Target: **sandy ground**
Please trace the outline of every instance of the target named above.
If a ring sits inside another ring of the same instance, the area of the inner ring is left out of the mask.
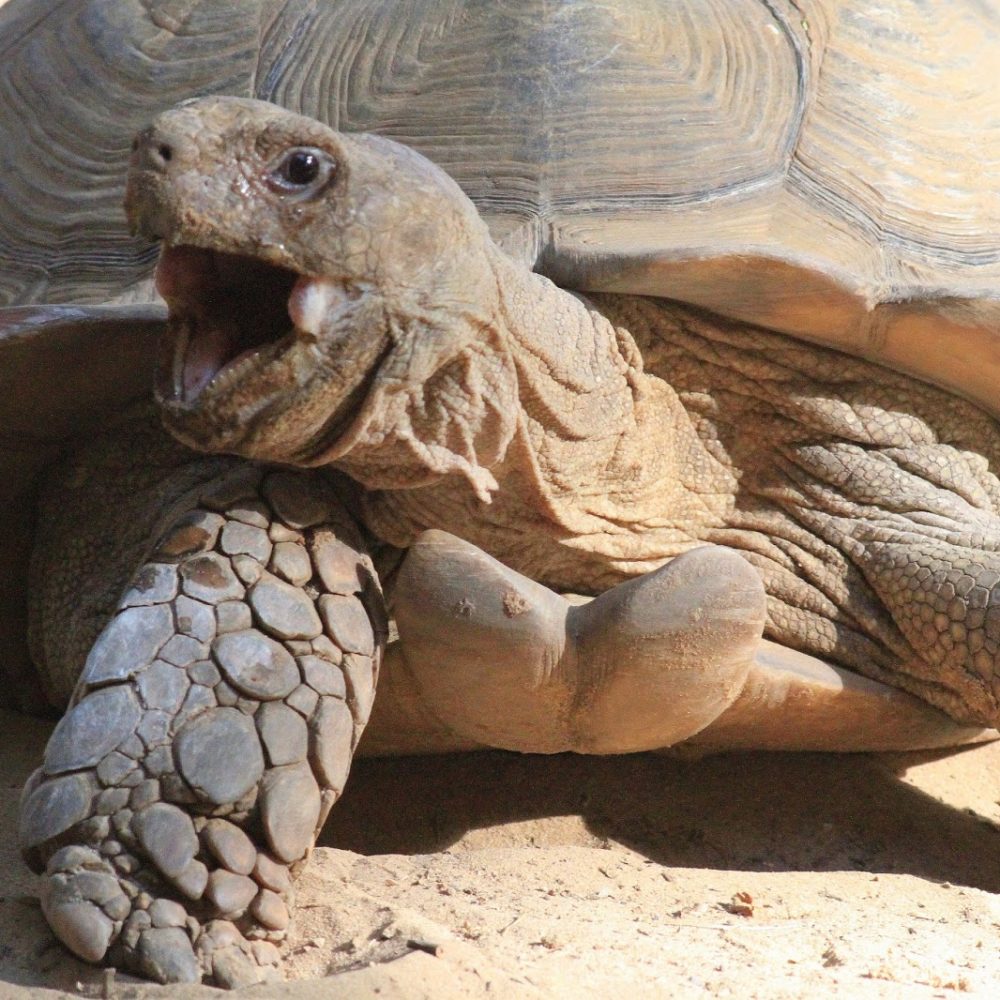
[[[299,889],[298,919],[287,950],[290,983],[248,990],[250,997],[447,998],[720,997],[724,998],[1000,996],[1000,743],[953,754],[833,755],[740,754],[691,761],[650,754],[616,758],[532,757],[501,753],[359,763]],[[185,998],[219,994],[204,988],[153,988],[82,965],[68,957],[46,931],[29,874],[16,853],[15,816],[18,787],[41,754],[48,726],[0,712],[5,737],[0,753],[0,865],[5,876],[0,897],[0,998],[40,1000],[54,995]]]

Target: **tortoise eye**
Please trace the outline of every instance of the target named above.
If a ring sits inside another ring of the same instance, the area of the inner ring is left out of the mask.
[[[302,147],[288,150],[280,157],[267,174],[268,185],[279,194],[296,195],[308,197],[319,193],[336,173],[336,163],[326,152],[315,148]]]

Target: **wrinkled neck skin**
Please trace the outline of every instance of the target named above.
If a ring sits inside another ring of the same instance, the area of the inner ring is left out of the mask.
[[[480,283],[486,299],[476,310],[450,316],[449,322],[476,324],[463,350],[421,381],[410,378],[382,396],[345,439],[333,464],[366,487],[361,514],[378,538],[406,548],[424,528],[440,528],[471,541],[518,570],[554,586],[593,592],[653,567],[695,543],[690,530],[699,511],[681,480],[682,469],[701,460],[696,437],[673,391],[663,381],[643,372],[641,355],[632,338],[581,297],[565,292],[492,248],[484,263],[493,273]],[[433,328],[419,335],[433,338]]]

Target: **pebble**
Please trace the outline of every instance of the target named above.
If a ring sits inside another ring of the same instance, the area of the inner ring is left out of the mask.
[[[310,722],[312,741],[311,759],[319,779],[324,785],[340,792],[343,788],[349,771],[353,749],[354,721],[350,711],[343,701],[330,697],[324,697]]]
[[[233,686],[244,694],[264,700],[275,700],[285,697],[299,684],[300,676],[296,663],[290,654],[278,643],[254,629],[220,636],[216,639],[212,648],[217,662]]]
[[[258,890],[256,883],[246,876],[230,872],[224,869],[218,869],[210,874],[205,896],[218,910],[222,914],[229,916],[237,916],[243,913],[254,899]]]
[[[342,671],[323,658],[311,655],[303,657],[299,660],[306,683],[320,695],[328,695],[344,699],[346,695],[346,682]]]
[[[269,702],[262,705],[256,714],[256,725],[270,764],[276,766],[291,764],[305,759],[308,751],[308,731],[305,721],[297,712],[280,702]]]
[[[173,771],[173,760],[170,746],[160,746],[151,751],[143,761],[143,766],[146,772],[152,777],[159,777]]]
[[[359,556],[358,552],[337,538],[332,531],[322,530],[315,533],[310,545],[312,558],[324,587],[334,595],[350,595],[363,590],[359,575]]]
[[[179,875],[190,864],[198,850],[198,841],[191,819],[176,806],[166,803],[156,803],[141,811],[134,813],[131,824],[132,830],[157,868],[164,874],[172,879]]]
[[[189,687],[189,682],[185,672],[169,662],[158,659],[138,676],[137,687],[140,697],[148,708],[161,710],[174,714],[180,708]],[[176,636],[167,643],[160,655],[173,643],[174,639],[185,637]]]
[[[299,529],[313,526],[327,519],[330,513],[330,505],[322,494],[323,490],[321,485],[315,478],[284,472],[275,472],[266,477],[262,487],[264,496],[278,515],[288,526]]]
[[[195,600],[185,595],[180,595],[175,602],[175,612],[179,631],[201,642],[208,643],[215,637],[216,625],[215,615],[211,606],[200,601]]]
[[[155,605],[148,607],[128,608],[119,612],[103,631],[91,649],[82,671],[82,681],[91,685],[113,681],[125,681],[152,662],[159,650],[174,633],[173,615],[168,605]]]
[[[46,870],[50,873],[59,871],[66,872],[89,866],[99,866],[101,862],[100,854],[92,848],[77,844],[71,844],[56,851],[49,860]]]
[[[183,517],[171,528],[157,547],[158,555],[174,558],[212,549],[216,541],[225,520],[218,514],[205,511],[193,511]]]
[[[328,636],[345,652],[355,652],[371,656],[374,650],[374,635],[368,616],[360,602],[356,598],[324,594],[318,600],[320,616]]]
[[[256,584],[249,590],[247,599],[258,620],[267,631],[280,638],[293,640],[314,638],[322,633],[323,627],[313,603],[304,591],[268,573],[264,573]]]
[[[251,905],[251,915],[262,924],[270,929],[279,931],[287,929],[289,922],[289,915],[287,907],[279,895],[267,889],[261,889]]]
[[[266,531],[259,527],[252,526],[237,520],[232,520],[227,522],[222,531],[219,546],[222,552],[232,556],[243,554],[251,556],[260,562],[264,564],[271,558],[272,544]]]
[[[103,910],[106,915],[115,921],[122,921],[128,916],[132,908],[131,902],[126,894],[122,893],[102,905]]]
[[[216,608],[217,629],[221,633],[227,633],[249,629],[252,625],[252,615],[248,606],[242,601],[227,601],[219,604]]]
[[[237,948],[229,948],[215,952],[212,957],[212,973],[220,987],[231,990],[243,989],[256,985],[261,978],[255,965],[249,957]]]
[[[219,805],[235,802],[248,793],[260,779],[264,769],[264,759],[253,721],[237,709],[223,707],[209,710],[190,720],[178,731],[174,743],[174,753],[180,773],[199,797]]]
[[[213,603],[243,598],[244,589],[226,558],[214,552],[209,552],[189,559],[181,564],[180,571],[183,582],[184,593],[197,600]]]
[[[252,873],[257,860],[257,851],[249,837],[238,827],[225,820],[216,818],[208,820],[201,834],[202,841],[215,858],[229,870],[240,875],[248,875]]]
[[[276,574],[295,586],[300,586],[309,581],[313,574],[313,568],[308,554],[303,546],[292,542],[280,542],[274,546],[270,562],[270,569]]]
[[[163,563],[146,563],[139,571],[133,579],[129,588],[120,601],[120,607],[146,606],[172,601],[177,594],[178,586],[177,570],[174,565]]]
[[[43,768],[46,774],[53,774],[94,766],[136,729],[141,717],[141,708],[130,686],[116,685],[94,691],[87,695],[62,718],[52,734],[46,749]]]
[[[200,983],[201,971],[188,935],[183,929],[176,927],[153,927],[141,932],[136,951],[137,962],[140,972],[159,983]]]
[[[271,769],[264,775],[259,802],[261,820],[267,840],[273,852],[280,860],[290,863],[303,857],[312,844],[320,814],[320,799],[319,788],[308,765],[301,763]]]
[[[23,802],[19,819],[19,840],[23,852],[58,836],[90,814],[91,806],[96,789],[87,774],[77,773],[57,777],[39,784]]]

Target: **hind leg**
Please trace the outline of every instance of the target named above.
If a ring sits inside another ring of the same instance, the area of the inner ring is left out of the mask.
[[[276,974],[279,943],[288,928],[293,873],[301,866],[328,811],[343,789],[353,752],[370,710],[385,628],[378,585],[350,520],[316,477],[245,470],[203,494],[197,506],[173,525],[138,572],[88,656],[72,705],[50,738],[43,765],[30,779],[22,799],[20,834],[24,858],[43,876],[42,909],[56,934],[76,955],[93,962],[109,961],[163,982],[209,980],[224,986],[246,985]]]
[[[926,700],[960,722],[996,727],[1000,721],[1000,553],[944,540],[909,535],[895,540],[868,540],[855,557],[868,580],[889,611],[912,655],[904,650],[899,669],[877,676]]]

